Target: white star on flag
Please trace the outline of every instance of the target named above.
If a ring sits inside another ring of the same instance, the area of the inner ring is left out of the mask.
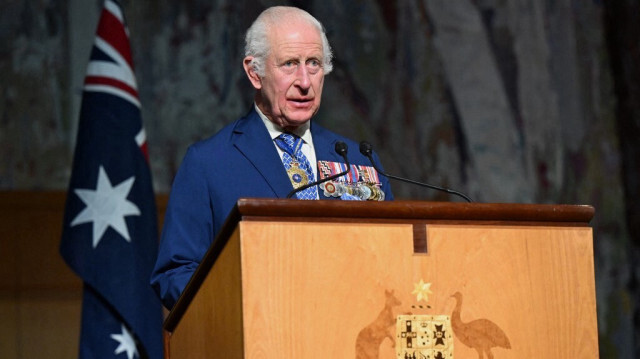
[[[122,330],[121,334],[110,334],[111,338],[117,341],[119,345],[113,353],[117,355],[126,351],[128,359],[133,359],[135,355],[139,357],[139,356],[135,342],[131,334],[124,325],[121,325]]]
[[[71,223],[72,227],[76,225],[89,222],[93,222],[93,247],[95,249],[107,229],[110,226],[129,242],[131,241],[126,223],[123,217],[133,215],[140,215],[140,209],[134,204],[126,199],[132,187],[135,180],[133,176],[114,187],[112,187],[111,183],[103,167],[100,165],[96,189],[75,189],[74,191],[87,206],[86,208],[77,215]]]

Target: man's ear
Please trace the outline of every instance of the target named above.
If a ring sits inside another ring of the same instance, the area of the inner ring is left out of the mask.
[[[262,86],[261,78],[260,77],[256,72],[252,64],[251,63],[254,57],[250,56],[248,56],[244,58],[243,62],[243,66],[246,74],[255,89],[259,90]]]

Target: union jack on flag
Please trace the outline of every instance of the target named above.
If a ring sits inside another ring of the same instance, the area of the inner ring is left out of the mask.
[[[156,210],[146,143],[129,41],[129,36],[121,6],[116,0],[106,0],[102,11],[85,79],[72,172],[66,204],[60,252],[67,263],[84,281],[79,358],[162,358],[162,306],[148,282],[156,258],[158,239]]]
[[[130,46],[128,29],[124,25],[123,14],[119,4],[114,1],[106,1],[104,7],[98,27],[93,50],[87,70],[84,86],[85,91],[92,91],[109,93],[120,97],[140,108],[138,97],[137,86],[134,73]]]

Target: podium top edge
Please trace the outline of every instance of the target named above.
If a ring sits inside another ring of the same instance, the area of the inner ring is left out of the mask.
[[[338,218],[369,219],[379,221],[389,220],[396,221],[408,220],[461,221],[489,221],[545,223],[560,225],[566,223],[587,225],[594,217],[595,209],[588,205],[544,204],[431,202],[427,201],[403,201],[405,200],[375,202],[369,201],[334,201],[330,200],[316,201],[310,201],[289,199],[240,198],[234,209],[240,220],[255,218],[274,218],[283,217],[303,220],[330,218]]]

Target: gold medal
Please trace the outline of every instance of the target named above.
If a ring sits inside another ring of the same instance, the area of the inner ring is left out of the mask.
[[[296,189],[307,184],[308,182],[308,178],[306,172],[298,166],[297,162],[293,162],[289,169],[286,170],[289,177],[294,188]]]

